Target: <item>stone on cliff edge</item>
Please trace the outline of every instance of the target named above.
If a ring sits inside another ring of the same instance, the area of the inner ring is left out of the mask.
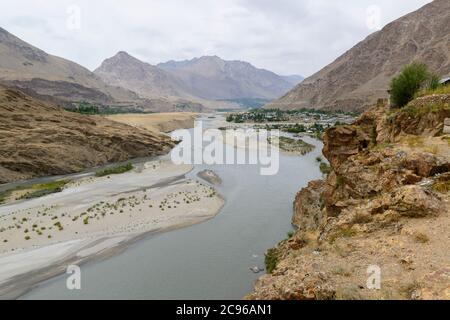
[[[443,130],[444,134],[450,134],[450,118],[446,118],[444,122],[444,128]]]

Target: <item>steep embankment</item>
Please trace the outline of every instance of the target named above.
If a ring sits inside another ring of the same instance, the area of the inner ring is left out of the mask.
[[[58,107],[35,99],[20,92],[0,87],[0,153],[0,183],[41,176],[70,173],[80,171],[86,168],[113,162],[124,161],[131,158],[165,154],[175,145],[170,139],[160,134],[150,132],[124,124],[108,120],[98,116],[86,116],[65,111]]]
[[[442,76],[447,75],[450,71],[450,35],[449,31],[450,19],[450,0],[435,0],[418,10],[403,17],[389,24],[380,31],[369,36],[330,64],[312,76],[308,78],[284,96],[268,105],[271,108],[292,109],[305,108],[324,108],[338,110],[362,110],[375,104],[378,98],[387,98],[390,79],[405,65],[415,61],[427,62],[432,71]]]
[[[324,180],[313,181],[305,188],[299,192],[295,200],[293,222],[298,228],[295,234],[268,252],[268,262],[275,267],[272,274],[264,276],[256,283],[255,292],[248,298],[255,299],[363,299],[368,298],[383,299],[450,299],[450,254],[448,249],[450,244],[450,135],[443,134],[444,120],[450,117],[450,95],[435,95],[417,99],[401,110],[390,110],[384,102],[362,115],[354,124],[332,128],[326,132],[324,142],[324,154],[330,162],[332,171]],[[369,274],[379,266],[381,273],[381,289],[369,290],[366,285]]]

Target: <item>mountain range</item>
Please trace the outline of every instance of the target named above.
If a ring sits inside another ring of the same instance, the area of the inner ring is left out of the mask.
[[[73,62],[47,53],[19,39],[0,27],[0,82],[11,87],[16,87],[35,96],[58,102],[59,104],[66,105],[76,101],[86,100],[95,103],[108,105],[135,104],[140,100],[137,94],[132,91],[106,85],[99,77],[87,69]]]
[[[303,79],[299,76],[291,76],[283,77],[267,70],[257,68],[246,62],[238,61],[227,61],[215,56],[205,56],[184,61],[171,61],[159,64],[155,66],[141,61],[125,52],[119,52],[113,57],[106,60],[93,72],[109,85],[119,86],[135,91],[140,95],[147,98],[164,97],[169,99],[180,98],[207,104],[212,101],[234,100],[250,98],[272,100],[282,95],[291,89],[296,84]]]
[[[230,101],[246,98],[273,100],[291,89],[302,78],[298,76],[283,77],[269,71],[255,68],[249,63],[238,61],[225,61],[217,57],[203,57],[181,62],[172,61],[154,66],[139,60],[123,51],[106,60],[93,72],[76,63],[47,53],[18,38],[0,27],[0,84],[20,90],[34,97],[68,107],[83,101],[98,105],[126,109],[139,109],[145,111],[202,111],[204,106],[215,108],[239,105]]]
[[[284,77],[264,69],[259,69],[247,62],[239,61],[227,61],[215,56],[205,56],[185,61],[171,61],[164,63],[158,64],[159,68],[171,74],[184,83],[187,91],[194,95],[204,99],[215,100],[241,99],[246,98],[274,99],[279,97],[291,89],[296,83],[293,77]]]
[[[390,79],[400,71],[405,65],[415,61],[426,63],[432,71],[441,76],[450,75],[450,0],[435,0],[416,11],[402,17],[386,26],[381,30],[371,35],[341,56],[335,61],[305,80],[281,98],[267,105],[268,108],[294,109],[305,108],[340,110],[362,110],[372,105],[380,98],[387,98]]]

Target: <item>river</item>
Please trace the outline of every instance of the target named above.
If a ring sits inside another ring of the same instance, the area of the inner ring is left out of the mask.
[[[123,253],[103,261],[94,261],[82,266],[82,290],[69,291],[66,287],[67,274],[45,282],[21,298],[26,299],[232,299],[240,299],[251,292],[255,280],[263,274],[254,274],[249,268],[256,266],[264,267],[264,252],[286,237],[291,230],[292,204],[296,193],[310,181],[322,177],[315,157],[321,155],[322,142],[307,137],[303,139],[317,147],[314,151],[304,156],[280,155],[280,172],[273,176],[262,176],[257,165],[196,165],[188,177],[195,179],[198,172],[207,169],[213,170],[223,179],[223,184],[216,189],[225,197],[226,203],[217,217],[206,222],[186,228],[149,237],[131,246]],[[204,117],[204,127],[212,127],[214,120]]]

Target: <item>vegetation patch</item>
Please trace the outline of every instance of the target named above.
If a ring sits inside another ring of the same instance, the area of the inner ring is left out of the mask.
[[[22,186],[10,189],[0,192],[0,204],[5,203],[8,199],[12,197],[14,192],[24,191],[25,193],[14,200],[23,200],[37,198],[45,196],[51,194],[61,192],[64,188],[71,180],[61,180],[59,181],[54,181],[46,183],[31,185],[33,186]]]
[[[353,237],[357,235],[357,231],[351,228],[342,228],[344,229],[340,229],[331,234],[328,238],[330,243],[334,243],[337,239],[342,238],[349,238]]]
[[[336,291],[336,300],[362,300],[363,297],[361,296],[359,288],[356,286],[348,286],[346,287],[338,288]]]
[[[127,163],[127,164],[114,167],[106,169],[96,172],[96,177],[102,177],[110,175],[119,174],[121,174],[130,171],[134,169],[134,167],[131,163]]]
[[[287,137],[276,137],[272,138],[268,138],[268,142],[271,144],[276,144],[278,143],[279,148],[284,151],[288,152],[299,153],[303,155],[304,155],[314,150],[315,146],[307,143],[300,139],[295,139]]]
[[[408,137],[406,140],[407,145],[412,148],[421,147],[425,146],[424,145],[424,141],[423,137],[419,136],[410,136],[412,137]]]
[[[379,143],[375,145],[373,149],[374,151],[378,151],[383,150],[387,148],[391,148],[393,146],[392,143],[384,142],[380,143]]]
[[[154,112],[149,112],[141,110],[141,109],[130,106],[126,107],[118,107],[102,106],[94,105],[86,101],[82,101],[77,103],[70,107],[65,108],[66,111],[78,113],[86,115],[110,115],[127,113],[142,114],[148,114]]]
[[[332,271],[333,274],[338,275],[345,277],[349,277],[353,274],[342,266],[337,266],[333,268]]]
[[[448,193],[450,190],[450,181],[445,181],[441,182],[437,182],[432,186],[433,190],[442,193]]]
[[[272,274],[275,269],[276,268],[279,261],[279,254],[277,249],[275,248],[271,248],[273,249],[269,249],[265,255],[265,263],[266,269],[268,274]]]
[[[426,96],[438,94],[450,94],[450,85],[441,85],[436,88],[432,89],[428,88],[421,91],[419,93],[417,96],[417,97],[421,97]]]
[[[431,113],[437,113],[444,110],[450,110],[450,105],[447,103],[431,103],[423,105],[418,106],[413,103],[405,107],[405,108],[401,110],[405,112],[411,117],[418,117]]]
[[[331,173],[332,171],[332,170],[331,166],[326,163],[322,162],[320,165],[320,169],[321,173],[327,175]]]

